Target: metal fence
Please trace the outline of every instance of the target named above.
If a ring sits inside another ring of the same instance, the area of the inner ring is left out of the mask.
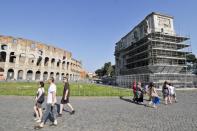
[[[116,83],[118,86],[125,87],[130,87],[134,81],[138,81],[142,82],[143,85],[147,84],[151,82],[154,82],[158,88],[161,88],[164,82],[167,81],[173,84],[175,87],[180,88],[186,87],[191,88],[197,88],[197,76],[193,74],[137,74],[135,75],[131,75],[117,76],[116,79]]]

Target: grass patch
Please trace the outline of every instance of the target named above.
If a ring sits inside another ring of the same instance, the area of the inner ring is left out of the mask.
[[[79,83],[72,83],[70,84],[71,92],[71,96],[130,96],[131,94],[131,90],[123,88],[112,87],[108,86],[99,85],[95,84]],[[34,82],[0,82],[0,95],[7,95],[26,96],[35,96],[38,86],[38,84]],[[63,88],[63,84],[61,83],[57,83],[57,95],[60,96],[62,95]],[[45,90],[47,93],[47,87],[50,85],[46,84],[45,85]]]

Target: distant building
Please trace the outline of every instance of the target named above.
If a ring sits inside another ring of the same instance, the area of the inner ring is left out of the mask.
[[[90,77],[91,79],[96,77],[97,76],[96,73],[89,72],[88,75],[89,79]]]
[[[123,86],[130,86],[132,81],[136,80],[144,83],[148,83],[149,81],[153,81],[160,86],[166,80],[170,81],[174,84],[180,87],[185,86],[194,86],[193,79],[194,79],[193,75],[187,74],[186,55],[189,53],[187,49],[190,45],[186,42],[190,39],[187,37],[178,35],[175,31],[174,27],[173,18],[172,16],[162,14],[154,12],[145,17],[145,19],[141,22],[119,41],[116,43],[115,52],[115,70],[117,78],[116,81],[118,85]]]
[[[38,42],[21,38],[16,38],[8,36],[0,36],[0,80],[47,80],[48,78],[53,76],[57,81],[62,80],[63,76],[67,76],[70,80],[77,80],[81,79],[80,75],[82,68],[82,62],[72,58],[72,53],[56,47],[51,46]]]

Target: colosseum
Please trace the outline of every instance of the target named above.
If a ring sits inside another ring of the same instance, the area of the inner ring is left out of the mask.
[[[38,80],[36,81],[42,80],[46,80],[50,77],[54,77],[57,81],[62,80],[63,76],[67,76],[70,80],[77,80],[81,79],[80,74],[82,70],[82,62],[72,58],[72,53],[56,47],[50,46],[49,45],[34,41],[21,38],[16,38],[9,36],[0,36],[0,80],[26,80],[31,81]]]

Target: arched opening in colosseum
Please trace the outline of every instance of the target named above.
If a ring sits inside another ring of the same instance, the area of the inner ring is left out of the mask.
[[[8,46],[6,45],[1,45],[1,50],[7,50]]]
[[[42,50],[38,50],[38,54],[42,56],[43,52]]]
[[[50,78],[53,77],[54,77],[54,72],[51,72],[50,74]]]
[[[26,79],[28,80],[32,80],[33,78],[33,71],[32,70],[28,70],[27,72]]]
[[[23,53],[22,52],[19,56],[19,62],[20,64],[24,64],[25,62],[26,55]]]
[[[63,61],[62,64],[62,69],[65,69],[65,61]]]
[[[64,73],[62,73],[61,75],[61,79],[62,81],[64,77]]]
[[[0,52],[0,62],[6,62],[6,52]]]
[[[9,69],[7,73],[7,79],[9,80],[13,80],[14,78],[14,70],[13,69]]]
[[[60,75],[58,71],[56,74],[56,81],[60,81],[59,80]]]
[[[69,81],[70,79],[69,75],[70,76],[67,72],[66,76]]]
[[[60,58],[57,63],[57,67],[59,67],[61,62]]]
[[[69,62],[67,62],[67,71],[69,68]]]
[[[15,52],[11,52],[10,55],[9,63],[10,62],[11,63],[15,63],[16,61],[16,59]]]
[[[38,70],[35,75],[35,80],[40,80],[41,74],[40,70],[39,72]]]
[[[44,66],[48,66],[49,61],[49,57],[45,57]]]
[[[51,66],[54,67],[55,65],[55,59],[53,57],[51,60]]]
[[[4,69],[0,67],[0,80],[4,80],[5,79],[4,76]]]
[[[67,59],[66,58],[66,56],[63,56],[63,60]]]
[[[23,78],[23,70],[19,70],[18,73],[17,80],[22,80]]]
[[[42,58],[43,57],[39,56],[36,63],[37,66],[41,66]]]
[[[31,55],[28,55],[28,64],[31,65],[33,64],[35,60],[35,56],[33,54],[29,54]]]
[[[48,78],[48,72],[44,72],[43,75],[43,81],[46,81]]]

